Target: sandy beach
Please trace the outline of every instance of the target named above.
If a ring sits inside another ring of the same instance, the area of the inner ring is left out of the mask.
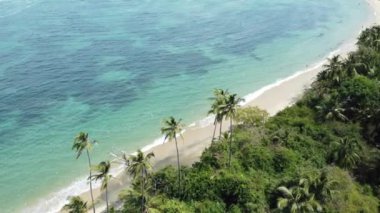
[[[276,82],[252,94],[245,97],[247,101],[243,106],[257,106],[268,111],[272,115],[276,114],[277,112],[294,103],[297,98],[301,96],[304,90],[312,83],[316,76],[321,70],[326,60],[305,67],[305,70],[298,72],[287,78]],[[212,122],[207,122],[203,121],[199,121],[187,128],[183,135],[184,140],[180,139],[178,145],[179,145],[180,159],[182,165],[191,165],[198,160],[201,155],[203,150],[210,145],[213,129]],[[329,56],[340,54],[343,57],[355,49],[356,38],[363,29],[380,22],[379,14],[380,12],[380,2],[377,0],[368,0],[362,2],[370,5],[373,11],[371,18],[356,32],[355,37],[349,38],[342,44],[340,48],[330,54]],[[168,165],[175,165],[176,161],[175,147],[173,143],[165,143],[146,150],[149,152],[154,152],[156,157],[153,161],[154,168],[158,169]],[[126,188],[129,182],[128,178],[122,171],[114,180],[110,187],[110,200],[113,202],[117,200],[117,196],[121,190]],[[104,196],[97,188],[95,192],[98,210],[104,207]],[[87,200],[89,200],[89,193],[81,195]],[[227,130],[227,125],[225,125],[223,130]],[[229,88],[232,92],[234,88]],[[212,123],[206,125],[205,123]]]

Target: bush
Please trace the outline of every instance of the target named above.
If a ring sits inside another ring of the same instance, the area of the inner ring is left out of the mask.
[[[254,198],[252,194],[251,195],[252,186],[248,178],[241,174],[232,174],[228,172],[222,172],[215,178],[214,185],[213,189],[218,198],[225,203],[227,210],[234,205],[239,205],[243,209],[247,208],[246,204],[254,202]]]
[[[225,207],[224,203],[215,201],[206,200],[201,202],[196,202],[194,205],[195,213],[224,213],[225,211]]]
[[[325,204],[326,210],[328,212],[340,212],[344,213],[349,212],[377,212],[379,207],[379,200],[367,192],[365,192],[364,188],[353,181],[348,173],[336,167],[331,167],[328,174],[330,179],[336,180],[336,184],[334,185],[332,197],[334,198]]]
[[[270,173],[273,173],[274,169],[273,168],[274,163],[273,162],[274,154],[272,150],[268,147],[258,146],[246,146],[239,154],[239,158],[242,165],[245,169],[248,169],[263,170]]]
[[[195,211],[193,207],[184,202],[180,201],[176,199],[168,199],[167,197],[163,196],[155,196],[154,198],[150,200],[149,205],[149,209],[148,211],[154,212],[173,213],[183,212],[184,213],[192,213]]]
[[[279,148],[274,149],[274,153],[273,164],[274,170],[278,173],[294,173],[298,167],[300,162],[300,157],[293,151],[289,149],[281,147],[277,147]]]

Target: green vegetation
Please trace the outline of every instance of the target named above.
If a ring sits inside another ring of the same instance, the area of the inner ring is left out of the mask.
[[[380,212],[380,42],[380,27],[374,27],[364,31],[358,40],[358,50],[350,54],[346,60],[339,56],[333,57],[324,68],[310,88],[306,90],[304,96],[293,105],[271,117],[264,111],[255,107],[239,109],[238,104],[240,100],[236,95],[220,89],[214,91],[213,103],[209,113],[215,115],[213,142],[202,154],[200,161],[189,167],[180,167],[179,156],[176,138],[181,132],[180,122],[171,117],[166,122],[161,132],[170,140],[175,140],[177,151],[178,169],[170,166],[152,173],[149,159],[152,154],[145,155],[140,151],[127,166],[134,180],[130,189],[123,192],[119,197],[124,204],[117,212],[204,212],[217,213],[229,212],[233,213],[244,212]],[[215,137],[217,124],[221,125],[226,118],[230,120],[230,132],[220,133],[219,139]]]
[[[64,206],[63,209],[68,212],[71,213],[86,213],[87,211],[87,203],[82,200],[79,196],[69,197],[69,203]]]

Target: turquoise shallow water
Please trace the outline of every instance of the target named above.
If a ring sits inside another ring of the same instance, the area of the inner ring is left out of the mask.
[[[95,162],[108,158],[110,152],[120,150],[131,152],[150,143],[159,136],[159,129],[162,119],[170,115],[181,117],[188,124],[204,117],[209,104],[207,100],[213,88],[227,88],[245,95],[277,80],[285,77],[326,56],[346,39],[357,33],[361,25],[369,16],[369,9],[363,0],[286,0],[216,1],[212,0],[196,1],[141,1],[119,0],[92,1],[0,0],[0,193],[1,212],[14,212],[34,205],[52,193],[67,187],[80,177],[85,176],[86,162],[84,158],[76,161],[70,149],[72,140],[78,131],[84,130],[99,141],[93,152]],[[48,209],[54,204],[42,203],[40,209]]]

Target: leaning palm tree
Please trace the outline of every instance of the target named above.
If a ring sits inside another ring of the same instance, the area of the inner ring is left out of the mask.
[[[95,169],[97,172],[97,173],[89,177],[89,179],[97,181],[98,180],[102,180],[101,189],[104,190],[105,190],[106,199],[107,213],[109,212],[108,192],[108,186],[109,182],[112,177],[113,176],[109,174],[111,166],[110,162],[108,161],[101,161],[95,168]]]
[[[77,196],[70,197],[69,202],[69,203],[64,206],[63,209],[68,212],[71,213],[86,213],[87,211],[87,202],[85,202],[78,196]]]
[[[339,140],[339,141],[335,143],[336,146],[332,154],[332,160],[340,166],[345,169],[350,169],[356,166],[357,164],[360,160],[360,155],[361,147],[358,141],[349,139],[350,138],[344,138]]]
[[[208,112],[209,115],[212,114],[215,116],[213,124],[214,124],[213,136],[212,137],[212,143],[215,139],[216,132],[217,126],[217,124],[220,123],[220,127],[219,140],[221,136],[222,127],[222,123],[224,115],[222,113],[220,109],[220,105],[216,103],[214,103],[211,105],[211,109]]]
[[[164,141],[169,140],[169,142],[173,140],[175,141],[176,150],[177,154],[177,161],[178,175],[178,179],[179,195],[181,192],[181,173],[180,164],[179,153],[178,149],[177,136],[181,136],[182,128],[181,119],[177,120],[173,117],[172,116],[165,120],[164,121],[164,125],[161,129],[161,133],[164,135],[165,139],[166,140]]]
[[[152,166],[150,162],[150,158],[154,157],[154,153],[152,152],[144,156],[144,154],[141,150],[137,150],[137,155],[134,155],[130,156],[129,161],[128,173],[135,179],[139,176],[140,176],[141,198],[141,210],[143,213],[146,212],[145,204],[146,202],[146,197],[144,192],[145,190],[145,183],[150,171],[152,170]]]
[[[73,143],[72,149],[76,151],[77,155],[76,154],[76,159],[78,159],[81,155],[84,150],[85,150],[87,155],[89,168],[89,177],[93,176],[92,175],[91,170],[91,161],[89,153],[89,151],[92,147],[92,145],[96,142],[94,141],[90,141],[89,136],[88,138],[88,133],[80,132],[76,137]],[[90,190],[92,205],[93,213],[95,213],[95,209],[93,193],[92,185],[92,181],[90,179],[89,185],[90,183]]]
[[[226,98],[229,95],[228,90],[216,89],[214,91],[214,97],[210,98],[213,102],[209,111],[208,114],[212,114],[215,116],[214,123],[214,129],[213,134],[212,141],[214,141],[216,132],[216,128],[218,123],[220,124],[219,129],[219,140],[220,140],[222,133],[222,125],[224,117],[225,116],[223,111],[221,108],[221,106],[225,104]]]
[[[232,141],[233,129],[233,125],[232,123],[236,116],[237,109],[239,108],[239,103],[245,100],[237,96],[237,94],[227,95],[225,104],[222,105],[221,108],[227,119],[228,117],[230,121],[230,133],[229,152],[229,166],[231,166],[231,154],[232,156],[231,149]]]

